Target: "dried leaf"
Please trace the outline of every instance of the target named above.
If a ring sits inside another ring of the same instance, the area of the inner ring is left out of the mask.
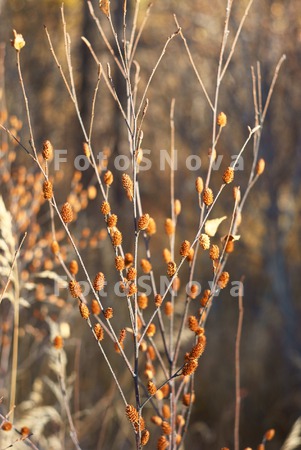
[[[110,1],[108,0],[100,0],[99,2],[99,6],[102,12],[108,17],[110,16]]]
[[[206,221],[205,226],[205,233],[209,236],[211,237],[215,236],[216,233],[219,226],[227,217],[228,216],[222,216],[224,217],[208,220]]]

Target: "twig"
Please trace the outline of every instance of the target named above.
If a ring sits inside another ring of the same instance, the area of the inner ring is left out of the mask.
[[[240,414],[240,405],[241,401],[240,384],[240,346],[242,330],[244,309],[243,306],[243,283],[244,277],[240,280],[239,291],[239,317],[238,322],[236,339],[235,348],[235,405],[235,414],[234,437],[234,450],[239,450],[239,436]]]

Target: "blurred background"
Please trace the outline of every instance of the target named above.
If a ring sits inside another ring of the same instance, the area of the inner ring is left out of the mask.
[[[240,229],[241,239],[229,261],[228,269],[234,281],[245,275],[243,330],[241,344],[241,381],[242,393],[240,438],[241,448],[257,446],[267,428],[276,428],[276,436],[267,448],[280,449],[301,412],[301,312],[300,297],[301,129],[300,125],[301,23],[299,0],[277,1],[254,1],[221,90],[219,109],[227,113],[228,121],[217,150],[223,157],[220,174],[213,174],[213,188],[220,186],[220,175],[240,148],[247,135],[247,126],[254,123],[251,70],[260,61],[263,101],[267,95],[276,65],[282,54],[286,54],[267,115],[260,152],[266,163],[266,169],[249,196]],[[13,217],[12,238],[17,243],[26,229],[30,232],[19,263],[21,294],[28,303],[22,310],[20,322],[19,357],[15,419],[20,426],[26,422],[39,438],[41,449],[73,448],[60,402],[52,383],[50,338],[53,328],[59,323],[66,325],[66,367],[73,411],[82,449],[131,449],[131,431],[118,407],[119,397],[88,329],[80,319],[65,288],[55,297],[52,283],[45,271],[61,272],[49,250],[50,234],[48,211],[35,187],[41,180],[27,155],[1,132],[1,193]],[[144,126],[143,149],[149,149],[153,170],[141,174],[141,191],[144,207],[156,220],[158,232],[152,246],[157,274],[165,271],[161,249],[169,244],[164,232],[164,219],[170,216],[168,171],[159,171],[158,152],[170,146],[169,116],[171,100],[175,98],[175,137],[180,169],[175,173],[176,197],[183,203],[178,225],[178,243],[193,238],[198,223],[198,207],[194,184],[197,176],[205,177],[212,129],[212,114],[189,62],[182,40],[178,36],[170,45],[154,78],[148,95],[150,103]],[[22,34],[27,44],[21,52],[21,62],[30,108],[37,148],[48,138],[56,149],[67,149],[69,159],[82,153],[83,136],[72,105],[51,54],[44,30],[44,24],[51,34],[56,51],[65,66],[60,2],[55,0],[1,0],[0,4],[1,84],[1,120],[27,144],[29,137],[23,100],[16,69],[15,52],[10,45],[13,29]],[[207,324],[208,345],[197,373],[195,385],[197,400],[194,406],[185,448],[211,450],[226,446],[233,448],[235,393],[234,351],[238,312],[237,300],[226,289],[215,302]],[[135,57],[140,65],[141,91],[145,84],[169,35],[177,29],[172,14],[176,14],[209,94],[213,99],[226,2],[222,0],[185,2],[167,0],[154,2]],[[105,237],[103,221],[98,211],[99,199],[95,198],[90,188],[96,182],[88,169],[79,181],[71,164],[67,164],[55,175],[58,201],[63,203],[69,193],[78,203],[78,219],[73,230],[91,273],[113,269],[110,244]],[[86,35],[103,64],[110,61],[117,91],[124,102],[123,81],[109,56],[92,19],[85,1],[65,0],[64,5],[68,31],[71,35],[73,66],[80,108],[85,125],[89,123],[92,97],[97,78],[97,68],[81,37]],[[105,86],[101,82],[97,101],[93,140],[94,148],[114,157],[127,152],[127,138],[124,123]],[[12,299],[6,299],[0,306],[2,349],[1,353],[0,396],[4,397],[2,413],[7,412],[10,380],[10,360],[12,337]],[[230,25],[230,45],[246,7],[247,0],[234,1]],[[121,217],[130,217],[128,202],[117,182],[112,192],[113,202]],[[252,161],[252,149],[250,145],[244,155],[245,170],[238,177],[238,183],[245,189]],[[122,28],[122,1],[111,0],[113,20],[119,33]],[[230,190],[216,206],[216,217],[228,214],[233,201]],[[184,166],[188,155],[200,155],[202,168],[193,174]],[[210,280],[210,267],[203,266],[196,270],[202,280]],[[67,262],[73,257],[62,232],[61,243]],[[92,2],[113,45],[105,17],[100,15],[97,1]],[[143,21],[148,2],[140,0],[139,25]],[[132,15],[134,2],[128,1],[128,16]],[[130,249],[131,239],[126,237],[125,241]],[[0,442],[6,442],[1,432]]]

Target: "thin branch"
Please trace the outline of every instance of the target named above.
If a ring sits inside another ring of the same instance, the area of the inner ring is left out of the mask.
[[[234,437],[234,450],[239,450],[239,436],[240,414],[240,405],[241,401],[240,384],[240,346],[242,330],[244,309],[243,306],[243,277],[240,281],[239,290],[239,317],[238,322],[236,339],[235,346],[235,414]]]
[[[186,51],[188,55],[191,64],[197,78],[200,84],[206,98],[212,111],[214,110],[214,107],[211,101],[208,93],[206,89],[203,81],[197,69],[190,50],[186,39],[181,28],[177,19],[176,15],[174,13],[174,19],[177,26],[180,31],[179,33],[184,43]]]

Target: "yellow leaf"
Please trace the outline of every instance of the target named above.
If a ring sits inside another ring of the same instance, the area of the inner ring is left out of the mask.
[[[228,216],[223,216],[223,217],[210,220],[207,220],[205,224],[205,232],[208,236],[212,237],[215,236],[216,233],[219,226],[227,217]]]

